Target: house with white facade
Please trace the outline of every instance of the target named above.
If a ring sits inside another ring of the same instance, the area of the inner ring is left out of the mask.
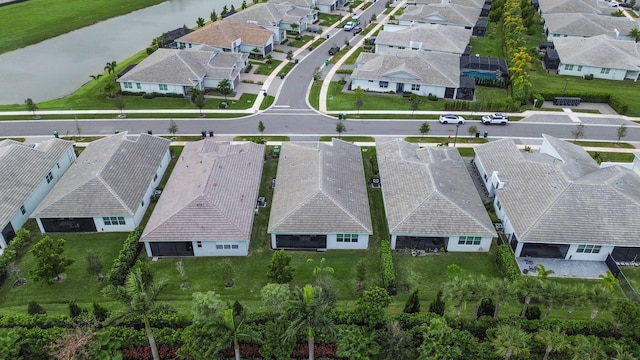
[[[466,98],[469,89],[471,98],[473,98],[474,82],[465,82],[461,81],[460,56],[456,54],[407,50],[397,50],[393,49],[382,54],[376,53],[361,53],[356,60],[356,65],[351,76],[351,90],[359,87],[365,91],[380,92],[392,92],[396,93],[409,92],[424,96],[431,94],[441,98],[455,99]]]
[[[279,4],[286,3],[291,4],[298,7],[311,9],[315,9],[321,13],[331,13],[335,11],[339,6],[344,6],[347,0],[270,0],[269,3]]]
[[[404,249],[436,251],[488,252],[496,232],[460,154],[455,147],[420,147],[415,143],[408,143],[402,139],[376,144],[380,180],[392,249]]]
[[[148,257],[177,256],[246,256],[248,253],[256,207],[262,172],[265,147],[251,142],[240,144],[232,144],[228,142],[217,142],[210,138],[196,142],[187,143],[183,150],[141,237],[140,242],[144,243]]]
[[[639,20],[631,20],[624,17],[615,17],[606,15],[587,13],[555,13],[553,14],[545,14],[544,19],[544,29],[548,40],[552,42],[555,38],[566,37],[576,37],[581,38],[602,35],[606,35],[612,38],[622,40],[632,40],[629,34],[632,29],[640,27]]]
[[[260,3],[224,18],[225,21],[244,23],[253,23],[273,32],[274,36],[274,42],[279,45],[286,40],[286,31],[291,31],[302,32],[306,31],[308,26],[314,23],[318,20],[318,11],[313,9],[296,6],[286,2],[280,4],[268,2],[269,3]]]
[[[459,27],[452,27],[441,25],[422,24],[414,26],[398,28],[394,28],[390,31],[386,30],[387,27],[377,35],[375,43],[375,53],[383,54],[392,49],[401,49],[427,51],[447,53],[460,55],[466,52],[473,31]]]
[[[635,41],[619,40],[604,35],[585,38],[554,38],[553,43],[559,58],[558,74],[581,77],[592,74],[594,78],[613,80],[628,80],[637,81],[640,71],[640,53],[638,49],[638,45]]]
[[[220,81],[228,79],[232,90],[240,83],[242,72],[248,64],[248,53],[223,52],[206,45],[201,45],[189,49],[159,49],[117,79],[122,91],[138,93],[154,93],[179,94],[188,96],[192,88],[203,90],[207,88],[217,88]]]
[[[603,14],[609,14],[618,9],[610,7],[610,2],[599,0],[538,0],[538,12],[544,16],[547,14],[558,13],[580,13]]]
[[[130,232],[139,225],[151,201],[151,196],[160,182],[170,160],[169,140],[145,134],[131,135],[124,132],[94,141],[87,146],[54,187],[34,211],[31,217],[35,218],[42,233],[61,232]]]
[[[450,26],[458,26],[471,31],[479,18],[481,12],[481,8],[450,4],[440,4],[428,4],[408,5],[402,15],[397,16],[398,24],[404,26],[412,26],[418,24],[438,24]]]
[[[490,142],[476,147],[474,163],[489,195],[494,197],[493,203],[497,216],[502,220],[505,234],[517,257],[529,257],[577,260],[604,261],[610,253],[618,261],[640,259],[640,221],[637,216],[640,212],[640,177],[638,173],[621,166],[600,167],[583,148],[544,134],[539,152],[526,152],[517,148],[515,142],[510,138]]]
[[[240,23],[224,21],[219,21],[207,25],[175,40],[176,46],[179,48],[189,49],[201,45],[207,45],[219,51],[224,52],[256,54],[264,56],[272,52],[274,43],[274,36],[272,32],[258,25],[249,23]]]
[[[36,208],[58,181],[76,158],[72,142],[55,138],[34,144],[27,144],[11,140],[0,140],[0,255],[15,236],[18,229],[22,227]]]
[[[334,138],[332,143],[310,142],[284,142],[281,148],[268,227],[268,232],[271,236],[271,245],[273,249],[367,249],[369,237],[372,233],[372,225],[360,147]]]

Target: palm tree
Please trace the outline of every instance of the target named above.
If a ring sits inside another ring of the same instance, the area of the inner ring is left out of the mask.
[[[263,122],[261,121],[259,121],[258,126],[258,131],[259,131],[261,135],[261,139],[264,139],[264,132],[266,128]]]
[[[218,90],[220,93],[224,95],[225,101],[226,103],[227,101],[227,95],[232,92],[230,80],[225,78],[225,79],[220,80],[218,84]]]
[[[565,316],[565,321],[568,320],[573,311],[574,307],[582,304],[586,300],[586,288],[581,284],[577,284],[570,288],[565,287],[566,295],[562,298],[562,302],[563,307],[567,310]]]
[[[615,277],[611,271],[607,270],[606,275],[602,274],[599,275],[599,278],[603,280],[603,284],[604,289],[610,292],[613,292],[619,283],[619,280]]]
[[[636,42],[640,41],[640,29],[636,28],[634,28],[629,32],[629,36],[635,40],[635,42]]]
[[[102,75],[103,74],[99,74],[95,75],[90,75],[90,78],[97,81]]]
[[[460,317],[465,301],[463,295],[465,291],[465,285],[463,281],[460,277],[455,277],[446,282],[442,284],[443,298],[446,303],[453,304],[456,308],[456,317]]]
[[[298,30],[300,27],[301,26],[297,23],[292,23],[291,22],[290,27],[292,31],[300,33]]]
[[[462,278],[464,288],[463,299],[467,302],[475,303],[473,312],[472,317],[475,321],[477,318],[478,311],[481,304],[482,300],[490,296],[490,290],[488,286],[488,279],[481,275],[482,276]]]
[[[322,296],[322,290],[311,285],[307,285],[303,288],[297,288],[294,293],[292,299],[285,304],[285,313],[283,316],[291,320],[291,324],[285,333],[285,337],[289,339],[294,337],[302,330],[306,331],[308,342],[308,356],[309,360],[314,360],[314,341],[316,332],[323,332],[328,333],[331,337],[335,336],[334,324],[328,314],[332,309]]]
[[[102,290],[104,295],[123,304],[125,308],[118,314],[113,319],[117,321],[126,318],[141,316],[143,320],[147,337],[150,345],[154,360],[160,360],[157,347],[149,319],[151,315],[162,311],[163,309],[156,301],[165,283],[159,283],[153,281],[144,275],[140,267],[136,267],[133,271],[129,273],[123,286],[119,286],[109,285]]]
[[[602,349],[602,345],[600,339],[594,336],[577,335],[572,337],[572,340],[569,348],[572,354],[571,360],[603,360],[608,358]]]
[[[501,279],[496,279],[490,282],[488,288],[492,295],[495,300],[495,309],[493,319],[494,322],[498,320],[500,310],[502,306],[505,302],[513,299],[516,293],[516,285],[509,280],[505,278]]]
[[[549,356],[552,351],[561,351],[569,347],[570,343],[568,338],[565,333],[560,331],[558,327],[553,330],[539,330],[537,334],[535,334],[535,339],[546,347],[544,356],[542,360],[547,360]]]
[[[566,293],[565,288],[555,282],[550,281],[548,282],[542,282],[542,293],[544,294],[540,299],[543,304],[547,306],[547,311],[545,312],[544,319],[547,319],[553,308],[555,306],[563,302],[563,299],[568,296]]]
[[[499,356],[504,356],[504,360],[508,360],[512,356],[519,356],[521,355],[528,356],[529,352],[529,343],[531,339],[531,335],[525,332],[519,328],[506,325],[501,325],[497,327],[491,342],[495,349],[495,353]]]
[[[234,349],[235,359],[240,360],[240,353],[239,340],[254,341],[260,341],[260,336],[246,327],[244,321],[245,315],[245,311],[242,311],[238,314],[234,314],[234,308],[229,308],[222,313],[222,318],[220,322],[214,325],[215,326],[225,331],[225,336],[221,343],[227,344],[229,343],[233,343]]]
[[[527,309],[531,302],[531,301],[537,299],[541,295],[542,291],[542,284],[541,280],[535,277],[523,276],[515,283],[516,287],[516,293],[523,303],[523,308],[520,315],[521,317],[525,317]]]
[[[556,272],[554,270],[548,269],[547,270],[543,263],[540,263],[535,266],[536,273],[537,271],[537,276],[543,279],[547,279],[549,275],[553,274]]]
[[[104,68],[104,70],[108,72],[108,74],[116,73],[115,72],[115,70],[117,66],[117,62],[115,61],[110,61],[112,62],[107,62]]]
[[[590,321],[594,320],[598,314],[599,310],[604,308],[608,306],[611,301],[610,296],[611,294],[607,291],[599,287],[593,287],[586,293],[586,297],[589,301],[593,307],[590,317]]]

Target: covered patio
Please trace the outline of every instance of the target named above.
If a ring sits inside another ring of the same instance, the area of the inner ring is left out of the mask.
[[[600,274],[606,274],[608,268],[604,261],[592,261],[570,260],[548,258],[532,257],[518,257],[516,260],[522,273],[531,276],[537,276],[538,274],[535,270],[536,264],[543,264],[546,269],[555,271],[548,277],[574,278],[593,279],[598,279]]]

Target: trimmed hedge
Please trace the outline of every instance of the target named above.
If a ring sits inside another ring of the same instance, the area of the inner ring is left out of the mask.
[[[505,277],[511,280],[517,280],[521,275],[520,271],[514,256],[509,246],[510,245],[502,244],[497,247],[496,259],[497,265],[499,269]]]
[[[130,270],[134,265],[143,245],[138,242],[142,232],[142,228],[137,228],[131,232],[124,242],[118,257],[114,261],[108,275],[109,282],[115,286],[123,285]]]
[[[567,97],[579,97],[583,102],[606,103],[610,106],[619,114],[625,114],[628,110],[628,104],[621,98],[617,94],[600,93],[578,92],[569,92],[560,96]],[[560,95],[555,92],[544,92],[544,91],[539,93],[542,95],[546,101],[552,101],[555,97]]]
[[[0,286],[2,286],[9,276],[9,265],[15,260],[22,255],[24,250],[32,244],[31,232],[23,228],[22,228],[16,231],[16,235],[11,241],[0,256]]]
[[[396,277],[392,254],[389,240],[381,240],[381,251],[382,273],[382,280],[383,286],[391,296],[397,294],[397,286]]]

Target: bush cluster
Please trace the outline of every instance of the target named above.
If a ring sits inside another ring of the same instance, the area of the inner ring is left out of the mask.
[[[493,100],[489,100],[478,103],[479,102],[459,101],[461,100],[451,101],[446,101],[444,105],[445,110],[461,110],[484,111],[499,111],[512,112],[517,111],[519,107],[518,103],[513,101],[509,96],[505,99]]]
[[[396,277],[391,248],[389,240],[381,240],[381,250],[382,272],[382,280],[383,286],[391,296],[397,294],[397,286]]]
[[[521,275],[520,271],[514,256],[509,246],[509,245],[504,244],[497,246],[496,261],[499,269],[505,277],[511,280],[517,280]]]
[[[0,285],[1,287],[9,276],[9,265],[20,256],[27,247],[31,245],[32,241],[31,235],[28,230],[21,228],[16,232],[16,236],[11,241],[0,256]]]
[[[123,285],[128,274],[131,268],[135,263],[142,246],[138,241],[142,232],[142,228],[137,228],[131,232],[124,242],[121,250],[118,256],[114,261],[108,275],[109,282],[115,286]]]
[[[616,94],[601,93],[581,92],[568,92],[561,95],[568,97],[579,97],[583,102],[606,103],[612,107],[617,113],[621,114],[625,114],[628,110],[628,104],[621,98]],[[544,99],[548,101],[552,101],[554,97],[559,96],[558,92],[543,91],[539,93]]]

